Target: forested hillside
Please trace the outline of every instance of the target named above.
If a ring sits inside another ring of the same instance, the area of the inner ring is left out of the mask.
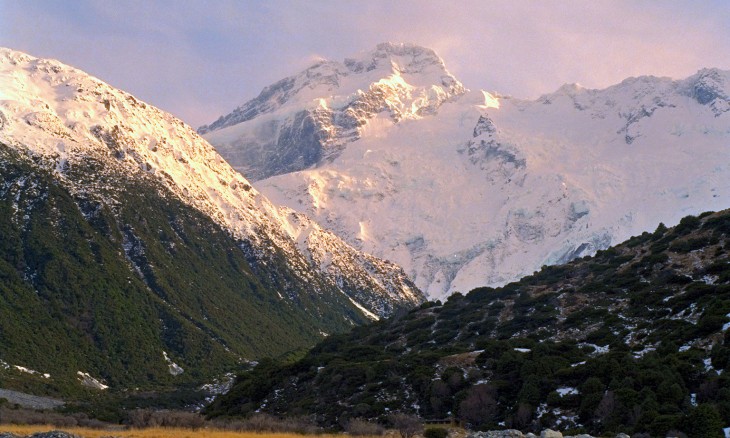
[[[730,424],[730,378],[724,370],[730,369],[730,267],[727,244],[730,233],[730,211],[684,218],[678,226],[668,229],[661,224],[654,233],[645,233],[617,246],[561,266],[544,267],[541,271],[502,288],[478,288],[465,295],[455,294],[444,303],[430,302],[409,313],[326,339],[301,360],[287,366],[264,361],[253,371],[240,376],[233,390],[206,410],[211,417],[244,415],[259,411],[282,415],[312,414],[324,425],[342,425],[351,417],[384,422],[390,413],[403,412],[429,419],[453,417],[474,428],[514,428],[539,432],[543,428],[604,433],[621,431],[661,436],[671,430],[695,432],[709,424]]]

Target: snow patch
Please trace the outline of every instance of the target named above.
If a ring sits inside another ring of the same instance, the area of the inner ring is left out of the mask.
[[[709,372],[715,369],[714,368],[711,362],[711,358],[707,358],[703,359],[703,362],[705,369],[706,372]]]
[[[605,354],[609,352],[609,345],[603,346],[599,346],[595,344],[587,343],[580,343],[579,346],[582,347],[587,346],[592,348],[595,350],[590,354],[595,355],[600,355]]]
[[[557,388],[556,391],[561,397],[563,397],[567,395],[578,395],[579,393],[578,389],[571,387],[560,387],[562,388]]]
[[[162,353],[164,359],[168,366],[168,370],[171,375],[176,376],[182,374],[184,371],[184,369],[171,360],[168,355],[164,350]]]
[[[21,366],[17,365],[13,365],[13,369],[14,368],[19,371],[27,374],[36,375],[46,379],[50,379],[51,375],[47,373],[43,373]],[[3,367],[8,364],[3,363]]]
[[[380,319],[378,315],[376,315],[357,302],[352,298],[348,296],[347,296],[351,303],[361,311],[362,311],[365,316],[372,320],[377,321]]]
[[[110,387],[104,384],[100,380],[93,377],[89,374],[81,371],[77,371],[78,379],[82,385],[100,390],[105,390]]]

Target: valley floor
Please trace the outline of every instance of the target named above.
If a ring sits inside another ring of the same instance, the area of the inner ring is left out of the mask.
[[[300,438],[305,435],[287,433],[273,433],[239,432],[204,428],[200,429],[162,428],[155,428],[120,430],[81,428],[62,428],[63,431],[85,438],[203,438],[260,438],[264,436],[276,438]],[[59,430],[59,427],[32,425],[0,425],[0,436],[7,432],[21,436],[27,436],[35,433]],[[344,437],[344,435],[316,435],[321,438],[333,438]]]

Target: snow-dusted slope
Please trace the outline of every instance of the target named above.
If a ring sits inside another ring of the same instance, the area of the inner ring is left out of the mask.
[[[336,156],[310,163],[316,167],[267,178],[256,185],[272,200],[306,213],[359,249],[399,263],[432,299],[484,285],[499,285],[539,269],[541,265],[563,262],[595,251],[662,223],[674,224],[684,215],[730,207],[730,72],[706,69],[683,81],[650,77],[632,78],[605,90],[588,90],[571,84],[531,102],[478,91],[464,91],[460,85],[426,112],[415,111],[397,121],[386,108],[359,119],[358,134],[340,147]],[[272,87],[241,108],[265,108],[239,119],[232,115],[220,120],[221,129],[206,135],[233,162],[254,144],[263,150],[271,145],[258,141],[262,124],[275,125],[316,102],[331,109],[346,101],[372,87],[374,77],[351,75],[348,87],[306,88],[308,100],[283,99],[280,105],[262,105]],[[446,83],[459,84],[454,78],[443,82],[432,72],[444,66],[438,59],[425,74],[416,70],[406,79],[424,89],[438,89]],[[387,52],[377,65],[398,65],[402,58]],[[274,175],[279,172],[264,166],[250,171],[262,175]],[[378,48],[406,47],[421,52],[409,46],[387,45]]]
[[[8,49],[0,49],[0,141],[27,153],[55,170],[60,180],[74,187],[64,176],[68,168],[91,158],[103,161],[107,167],[130,178],[145,178],[160,182],[184,202],[203,212],[247,244],[245,250],[258,254],[263,261],[271,251],[281,251],[304,282],[323,274],[328,281],[340,287],[356,304],[377,315],[387,315],[395,308],[412,306],[424,298],[397,265],[361,253],[304,216],[284,207],[277,207],[255,189],[191,128],[172,116],[157,109],[80,71],[55,61],[39,59]],[[98,183],[114,186],[114,177],[101,175]],[[108,203],[124,202],[122,192],[114,199],[107,199]],[[93,192],[95,187],[79,186],[73,189]]]

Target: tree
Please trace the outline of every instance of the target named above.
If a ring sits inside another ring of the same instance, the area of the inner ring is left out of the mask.
[[[496,399],[496,392],[492,386],[488,384],[478,384],[470,388],[465,398],[460,405],[460,414],[463,419],[475,426],[491,423],[497,413],[498,406]]]
[[[519,403],[517,410],[513,418],[513,426],[517,429],[525,429],[531,424],[533,416],[534,410],[529,404],[523,403]]]
[[[617,401],[614,392],[609,390],[604,395],[594,413],[594,417],[599,421],[604,424],[608,422],[610,418],[613,414],[617,406]]]
[[[686,427],[689,438],[723,438],[723,424],[720,415],[715,407],[710,404],[700,404],[697,408],[693,409],[686,419]]]

